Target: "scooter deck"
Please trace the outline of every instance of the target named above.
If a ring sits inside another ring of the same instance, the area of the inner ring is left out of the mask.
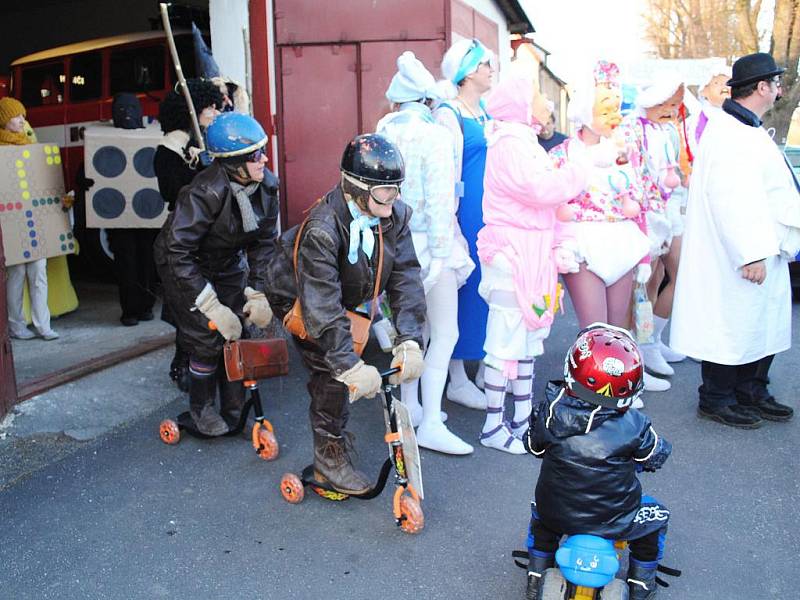
[[[191,416],[188,411],[179,414],[175,420],[178,425],[180,430],[185,432],[194,437],[201,439],[212,439],[220,437],[229,437],[239,435],[243,432],[250,410],[252,402],[247,401],[242,410],[242,417],[236,427],[219,436],[214,436],[202,433],[197,429]]]
[[[342,501],[351,497],[365,500],[372,499],[380,495],[385,487],[392,464],[391,460],[387,459],[384,463],[378,476],[375,486],[368,491],[362,494],[348,494],[335,489],[329,483],[319,481],[315,476],[313,465],[309,465],[303,469],[300,478],[304,486],[311,487],[313,491],[322,497],[329,500],[336,501]]]

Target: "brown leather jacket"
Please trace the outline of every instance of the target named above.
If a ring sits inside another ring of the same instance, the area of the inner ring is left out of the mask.
[[[336,186],[310,212],[303,231],[298,256],[301,307],[306,328],[310,336],[316,340],[324,354],[324,359],[333,375],[338,375],[355,365],[360,360],[354,352],[345,309],[350,310],[372,298],[378,261],[378,236],[376,231],[374,252],[370,260],[360,249],[355,265],[348,261],[350,213],[340,188]],[[378,290],[387,291],[399,342],[412,339],[422,345],[422,332],[426,316],[426,306],[420,271],[408,225],[412,210],[399,200],[394,205],[391,217],[381,220],[384,248],[383,267]],[[267,269],[267,296],[275,314],[281,319],[290,309],[298,295],[293,264],[293,247],[299,226],[295,226],[281,236],[275,254]]]
[[[155,262],[162,277],[167,276],[177,284],[178,297],[167,299],[179,306],[192,307],[206,284],[224,275],[249,270],[247,285],[259,291],[265,291],[266,267],[274,251],[279,211],[277,177],[266,168],[264,181],[250,198],[259,223],[258,230],[244,233],[239,207],[231,189],[229,177],[220,163],[214,163],[196,176],[191,183],[181,190],[175,208],[163,226],[154,246]]]

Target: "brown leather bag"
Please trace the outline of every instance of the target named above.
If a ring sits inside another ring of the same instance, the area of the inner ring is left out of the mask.
[[[266,338],[231,341],[224,344],[224,360],[227,377],[229,381],[256,380],[280,376],[288,374],[288,348],[285,338]]]
[[[378,229],[379,245],[379,255],[377,271],[369,318],[352,311],[346,310],[346,315],[350,322],[350,329],[354,351],[359,357],[363,353],[369,338],[369,331],[376,308],[383,262],[383,241],[382,230],[379,225]],[[303,321],[301,305],[298,297],[291,308],[284,318],[283,325],[288,332],[303,340],[314,341],[308,334]],[[298,294],[300,289],[297,271],[297,259],[301,235],[306,223],[307,219],[299,227],[294,246],[293,258]]]

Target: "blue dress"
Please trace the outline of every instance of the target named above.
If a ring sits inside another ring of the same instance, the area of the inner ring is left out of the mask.
[[[477,252],[477,234],[484,225],[482,211],[483,182],[487,147],[484,131],[485,119],[475,119],[464,116],[448,105],[457,115],[462,128],[463,138],[462,172],[463,192],[457,213],[457,218],[461,231],[467,242],[470,256],[476,266],[464,285],[458,291],[458,318],[459,338],[452,355],[452,359],[473,360],[482,360],[485,354],[483,347],[485,339],[488,314],[488,306],[478,292],[481,275],[480,263]]]

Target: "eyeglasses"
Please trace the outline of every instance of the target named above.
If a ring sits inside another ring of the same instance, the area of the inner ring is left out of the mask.
[[[378,204],[386,206],[391,204],[399,197],[400,191],[400,184],[386,184],[370,185],[345,173],[342,173],[344,179],[359,189],[369,192],[371,198]]]
[[[262,147],[249,154],[246,158],[246,162],[251,162],[256,163],[261,162],[266,155]]]

